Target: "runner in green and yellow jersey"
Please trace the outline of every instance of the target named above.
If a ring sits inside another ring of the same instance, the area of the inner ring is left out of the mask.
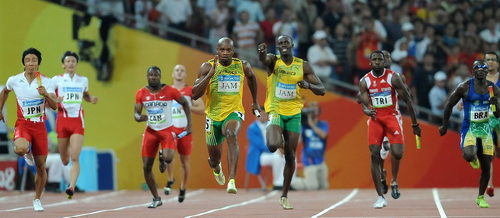
[[[253,99],[252,111],[261,111],[257,100],[257,83],[252,69],[250,65],[247,61],[233,58],[234,52],[234,45],[232,40],[226,37],[222,37],[218,42],[217,47],[217,55],[211,60],[202,64],[196,80],[192,90],[192,99],[196,100],[206,93],[206,121],[205,128],[209,157],[208,162],[213,171],[216,181],[221,185],[225,185],[225,178],[222,169],[221,161],[222,143],[227,137],[228,150],[229,180],[226,192],[236,194],[237,191],[235,183],[235,179],[239,153],[239,147],[237,143],[237,135],[240,130],[245,111],[242,103],[243,93],[243,84],[245,77]]]
[[[302,89],[309,89],[316,95],[325,95],[325,89],[323,85],[312,69],[308,62],[293,56],[292,52],[293,44],[291,37],[284,35],[280,35],[276,41],[276,47],[281,55],[267,54],[267,45],[263,43],[258,46],[259,57],[262,63],[267,69],[268,76],[267,81],[267,92],[265,104],[265,109],[269,116],[266,135],[267,146],[271,152],[275,152],[279,148],[283,148],[286,161],[283,186],[280,202],[281,206],[285,209],[293,209],[288,200],[287,195],[295,168],[295,154],[301,130],[301,110],[304,105],[301,94]]]

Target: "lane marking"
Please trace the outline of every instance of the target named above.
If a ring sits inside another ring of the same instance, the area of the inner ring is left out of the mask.
[[[275,194],[279,192],[275,190],[273,191],[272,191],[263,196],[249,200],[240,203],[234,204],[233,204],[223,207],[211,210],[197,214],[189,216],[184,217],[187,218],[188,218],[200,216],[208,214],[219,211],[226,210],[231,208],[243,206],[261,201],[269,198],[275,195]]]
[[[355,190],[354,188],[352,192],[343,199],[335,204],[324,210],[317,214],[312,216],[311,218],[316,218],[335,208],[345,203],[346,203],[352,199],[359,191],[357,188]]]
[[[74,215],[68,216],[63,218],[77,217],[93,215],[95,214],[113,211],[117,211],[127,209],[139,207],[145,207],[149,205],[151,203],[142,203],[140,204],[129,205],[125,206],[111,209],[105,209],[87,213]],[[189,197],[200,194],[204,192],[204,189],[200,189],[192,192],[188,192],[185,197]],[[163,204],[164,203],[170,202],[177,201],[178,196],[174,197],[173,197],[166,200],[162,200]]]
[[[54,203],[44,205],[42,204],[44,208],[51,207],[61,206],[63,205],[74,204],[82,202],[91,202],[97,199],[102,198],[106,198],[122,194],[126,191],[122,190],[120,191],[113,192],[87,197],[82,199],[74,200],[66,200]],[[0,210],[0,212],[8,212],[21,210],[28,209],[33,209],[33,206],[24,206],[26,207],[21,207],[9,209]]]
[[[16,195],[8,196],[0,197],[0,201],[10,201],[12,197],[13,198],[15,198],[11,200],[14,200],[16,198],[22,198],[26,196],[30,196],[35,194],[32,193],[25,193],[20,195]]]
[[[432,191],[434,201],[439,212],[440,217],[442,218],[446,218],[447,216],[443,208],[440,200],[439,195],[437,188],[433,188]]]

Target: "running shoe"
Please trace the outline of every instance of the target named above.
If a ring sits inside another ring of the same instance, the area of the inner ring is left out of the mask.
[[[43,206],[42,205],[40,200],[39,199],[35,199],[34,201],[33,199],[33,205],[34,211],[39,212],[43,212],[44,210]]]
[[[160,150],[159,153],[159,160],[160,164],[159,165],[159,169],[161,173],[165,172],[167,165],[167,164],[163,159],[162,150]]]
[[[287,197],[283,197],[283,195],[280,199],[280,205],[281,205],[283,209],[288,210],[294,209],[293,208],[293,206],[288,202],[288,198]]]
[[[149,208],[155,208],[162,205],[162,203],[161,198],[153,198],[153,201],[151,203],[148,207]]]
[[[184,201],[185,197],[186,190],[184,189],[180,189],[179,195],[178,198],[178,202],[181,203]]]
[[[237,193],[236,184],[235,186],[235,181],[234,179],[230,179],[228,182],[227,187],[227,193],[235,194]]]
[[[221,162],[219,164],[220,172],[218,173],[215,172],[215,169],[213,172],[215,179],[219,185],[224,185],[225,183],[225,177],[223,173]]]
[[[391,195],[394,199],[398,199],[400,196],[400,194],[397,182],[395,181],[394,180],[391,184]]]
[[[492,186],[488,186],[486,190],[486,194],[487,193],[489,197],[493,197],[494,195],[494,187]]]
[[[388,190],[388,185],[386,179],[386,175],[387,173],[385,169],[383,169],[381,181],[382,185],[382,192],[383,194],[387,194]]]
[[[477,157],[473,160],[474,161],[469,162],[472,168],[477,169],[481,168],[480,167],[480,163]]]
[[[479,195],[481,196],[478,196],[476,200],[476,204],[481,208],[489,208],[490,206],[487,202],[484,197],[484,195]]]
[[[24,160],[26,161],[27,165],[32,166],[34,165],[34,158],[32,153],[31,152],[31,151],[27,153],[24,156]]]
[[[164,187],[164,193],[165,195],[169,195],[171,193],[172,185],[174,184],[175,180],[175,179],[171,181],[168,181],[166,187]]]
[[[380,152],[380,155],[382,159],[386,159],[388,157],[389,151],[389,144],[388,146],[389,142],[388,141],[384,141],[382,144]]]
[[[373,208],[378,209],[380,209],[387,206],[387,203],[384,197],[382,196],[378,196],[377,200],[376,201],[373,205]]]
[[[65,190],[66,195],[67,193],[67,198],[69,199],[73,199],[72,198],[74,194],[74,189],[75,188],[71,187],[67,186],[69,187]]]

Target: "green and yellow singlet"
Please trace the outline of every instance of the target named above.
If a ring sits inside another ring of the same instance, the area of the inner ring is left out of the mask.
[[[206,113],[207,117],[215,121],[222,121],[230,114],[236,111],[244,113],[244,108],[242,103],[243,93],[243,83],[245,78],[242,61],[236,58],[233,58],[229,66],[224,66],[219,62],[217,65],[216,71],[210,80],[206,95],[207,97],[205,114]],[[213,65],[214,63],[214,59],[207,61]]]
[[[267,79],[267,93],[265,103],[265,108],[268,113],[276,113],[288,116],[300,113],[303,105],[302,97],[300,93],[300,87],[296,84],[303,79],[303,60],[294,56],[291,65],[286,65],[279,55],[277,55],[277,60],[274,67],[273,72]]]

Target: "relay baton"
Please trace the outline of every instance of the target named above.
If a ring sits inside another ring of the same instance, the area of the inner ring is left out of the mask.
[[[178,140],[179,139],[180,139],[186,136],[187,134],[188,136],[188,132],[186,131],[181,132],[179,135],[177,135]]]
[[[256,109],[255,108],[254,113],[259,119],[261,117],[260,112]]]
[[[416,140],[416,147],[417,149],[421,149],[421,141],[420,136],[416,135],[415,134]]]
[[[35,73],[37,81],[39,87],[42,86],[41,75],[40,77],[40,72],[37,72]]]
[[[492,97],[494,96],[493,86],[489,85],[491,86],[488,86],[489,96]],[[496,112],[496,105],[494,104],[491,105],[492,112]]]

